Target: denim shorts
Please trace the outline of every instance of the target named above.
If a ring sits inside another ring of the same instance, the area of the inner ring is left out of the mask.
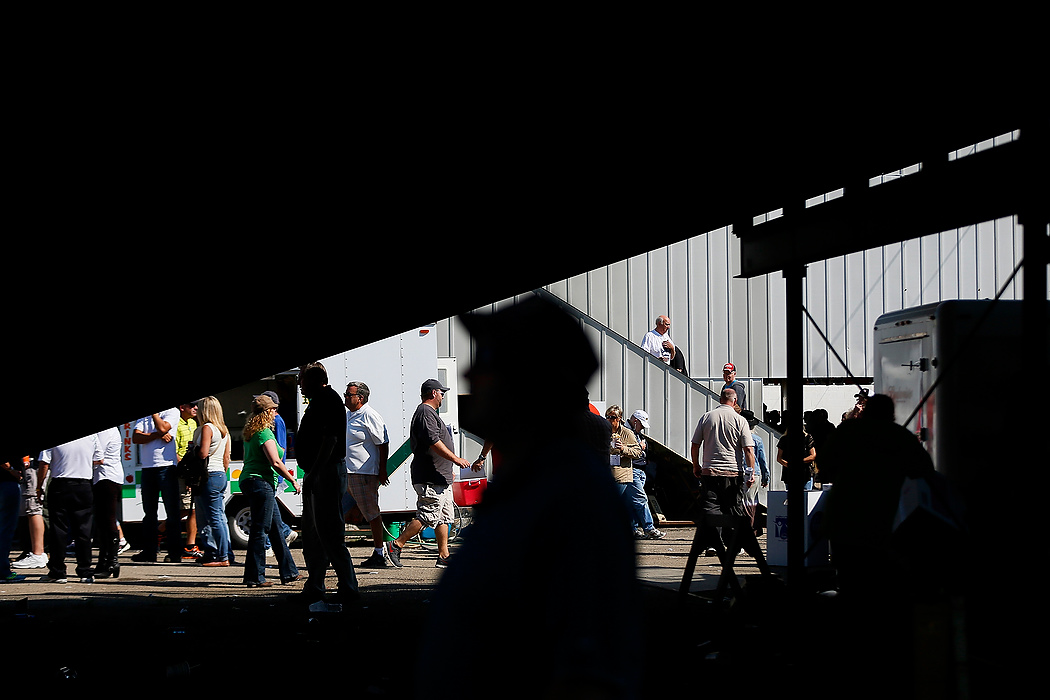
[[[453,491],[450,486],[429,484],[412,484],[417,494],[417,509],[415,517],[426,526],[435,527],[439,524],[452,522],[454,518],[454,510]]]

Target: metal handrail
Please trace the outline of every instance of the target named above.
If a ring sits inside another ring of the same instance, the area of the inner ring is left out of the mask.
[[[640,346],[621,335],[613,329],[603,324],[579,309],[545,289],[539,288],[532,290],[534,294],[557,305],[576,319],[595,327],[605,335],[612,338],[621,346],[672,377],[684,382],[689,387],[716,401],[720,399],[719,393],[715,392],[700,382],[684,374],[673,369],[644,350]],[[765,423],[756,415],[757,425],[773,435],[783,434],[775,428]]]

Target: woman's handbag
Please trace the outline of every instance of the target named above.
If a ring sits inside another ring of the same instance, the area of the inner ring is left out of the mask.
[[[185,482],[191,489],[199,487],[207,478],[207,461],[198,456],[196,447],[191,443],[176,468],[176,475]]]

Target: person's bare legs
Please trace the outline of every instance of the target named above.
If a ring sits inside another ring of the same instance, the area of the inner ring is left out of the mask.
[[[380,550],[384,547],[385,529],[383,523],[382,516],[381,515],[373,519],[370,523],[374,543],[374,547],[376,550]]]
[[[31,552],[33,555],[44,555],[44,539],[45,527],[44,520],[42,515],[27,515],[28,536]]]
[[[421,531],[423,526],[419,519],[413,518],[406,526],[404,530],[400,533],[398,538],[394,542],[398,548],[403,548],[406,542]]]
[[[448,524],[444,523],[441,523],[434,528],[435,532],[435,537],[438,548],[439,556],[443,559],[447,559],[450,555],[448,546],[449,538],[449,531]]]

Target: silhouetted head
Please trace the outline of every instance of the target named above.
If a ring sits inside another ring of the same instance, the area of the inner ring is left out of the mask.
[[[867,398],[864,410],[861,414],[861,418],[869,419],[894,421],[895,405],[892,398],[886,395],[880,394],[873,394]]]
[[[326,369],[323,364],[317,362],[301,367],[299,375],[299,383],[303,396],[307,398],[311,398],[316,395],[316,392],[328,384],[328,377]]]
[[[578,411],[587,407],[587,385],[598,366],[596,355],[579,322],[551,302],[532,295],[528,299],[491,314],[472,313],[459,316],[475,342],[473,362],[465,375],[470,385],[471,411],[463,420],[471,423],[471,430],[486,438],[497,439],[511,432],[521,432],[520,414],[524,410],[535,412],[549,409],[549,416],[559,416],[561,411]]]
[[[747,420],[748,424],[751,429],[755,428],[757,424],[757,419],[753,411],[747,409],[741,410],[741,415]]]

